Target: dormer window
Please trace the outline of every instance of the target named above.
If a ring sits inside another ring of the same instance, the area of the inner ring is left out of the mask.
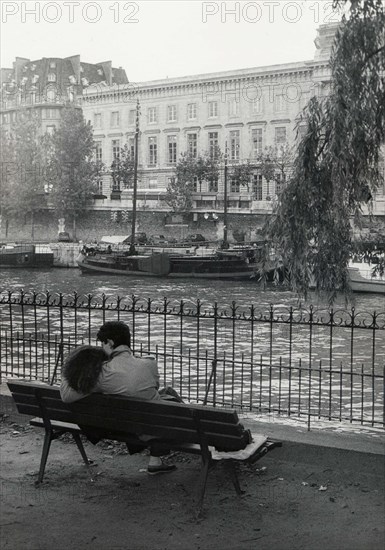
[[[69,78],[70,83],[72,84],[76,84],[76,79],[74,75],[70,75]]]
[[[80,72],[83,73],[84,71],[84,69],[81,65],[80,70]]]
[[[98,75],[102,76],[103,74],[103,73],[102,69],[98,69],[97,71]]]
[[[48,81],[51,82],[56,82],[56,75],[53,73],[49,73],[48,76]]]
[[[55,69],[56,67],[56,62],[52,61],[50,63],[50,69]]]
[[[36,69],[36,65],[34,64],[33,63],[30,67],[30,70],[33,71]]]
[[[89,82],[87,78],[83,77],[81,80],[83,86],[85,86],[85,87],[89,85]]]
[[[32,79],[32,83],[34,84],[38,81],[39,77],[40,76],[36,74],[34,75],[33,75]]]

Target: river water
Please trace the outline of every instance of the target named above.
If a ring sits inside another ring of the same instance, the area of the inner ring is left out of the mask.
[[[287,313],[290,307],[297,310],[301,307],[306,311],[312,305],[317,312],[330,310],[327,298],[311,292],[307,299],[300,302],[296,294],[288,290],[271,286],[263,288],[254,281],[231,281],[184,279],[172,280],[152,278],[139,278],[116,275],[84,274],[77,268],[55,268],[44,270],[34,270],[16,269],[3,270],[0,274],[0,292],[21,290],[56,294],[72,295],[76,292],[80,296],[91,294],[98,300],[103,294],[113,299],[117,297],[128,298],[133,296],[145,300],[150,299],[162,305],[164,297],[176,306],[182,299],[188,308],[196,309],[197,300],[200,300],[203,309],[208,308],[217,302],[219,311],[229,311],[234,301],[238,307],[237,313],[243,310],[249,313],[252,304],[255,308],[255,315],[267,313],[272,304],[275,312]],[[348,303],[343,295],[339,295],[333,305],[334,310],[350,310],[353,306],[364,318],[368,314],[369,324],[371,314],[385,311],[385,300],[382,295],[356,293]],[[335,342],[340,353],[340,365],[346,359],[349,363],[349,330],[346,330],[346,341]],[[298,338],[298,356],[307,354],[307,334],[301,339],[300,330],[297,326]],[[283,356],[286,334],[280,333],[280,338],[274,339],[274,345],[278,346],[279,355]],[[367,340],[370,330],[356,335],[355,353],[359,352],[360,338]],[[327,331],[314,334],[314,344],[318,336],[320,350]],[[367,351],[368,341],[362,343],[362,357],[370,361],[370,355]],[[376,405],[381,411],[381,390],[376,393]],[[179,328],[175,327],[174,342],[177,346]],[[323,392],[331,391],[332,378]],[[229,340],[224,336],[223,347],[229,346]],[[239,391],[242,392],[243,380],[239,379]],[[163,329],[161,324],[158,328],[160,339]],[[260,340],[264,341],[265,333],[260,332]],[[324,355],[328,354],[328,344],[325,344]],[[168,337],[173,338],[173,331],[169,329]],[[284,392],[279,376],[280,393]],[[156,325],[154,325],[153,338],[156,338]],[[360,378],[356,378],[355,386],[359,386]],[[295,340],[291,352],[295,355]],[[242,345],[242,338],[238,336],[239,345]],[[141,327],[136,327],[140,336]],[[212,339],[208,332],[207,339]]]
[[[18,290],[70,294],[76,292],[81,295],[86,294],[100,295],[104,293],[112,297],[136,295],[140,298],[162,299],[166,298],[177,301],[183,300],[188,303],[195,303],[198,299],[206,305],[216,302],[220,308],[227,309],[234,300],[239,307],[249,307],[253,304],[257,311],[264,311],[272,304],[277,308],[302,306],[307,309],[311,304],[317,309],[328,309],[327,297],[321,297],[313,292],[309,293],[307,300],[299,301],[297,295],[290,291],[272,286],[264,289],[253,281],[248,281],[192,280],[188,279],[172,280],[152,278],[140,278],[115,275],[90,274],[84,275],[76,268],[56,268],[48,270],[38,270],[12,269],[0,271],[0,290]],[[338,295],[333,307],[335,309],[355,307],[355,311],[362,312],[385,311],[385,297],[379,295],[366,293],[355,293],[347,304],[343,295]]]

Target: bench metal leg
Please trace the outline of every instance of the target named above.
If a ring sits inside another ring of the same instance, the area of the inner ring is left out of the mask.
[[[79,434],[78,433],[74,433],[72,434],[85,464],[88,466],[89,466],[90,462],[87,456],[82,442]]]
[[[72,433],[73,436],[81,455],[85,464],[87,468],[88,474],[89,472],[91,482],[95,481],[94,480],[91,472],[90,465],[93,462],[89,460],[87,456],[82,442],[79,434],[77,433]]]
[[[210,459],[202,455],[202,465],[200,475],[199,494],[198,498],[198,502],[196,512],[198,518],[201,515],[207,482],[208,474],[210,467]]]
[[[42,483],[44,475],[45,469],[46,464],[50,448],[52,440],[54,439],[54,435],[52,431],[46,431],[44,441],[41,459],[39,473],[37,483],[38,484]]]
[[[241,495],[245,493],[245,491],[241,489],[239,482],[236,466],[233,460],[224,460],[225,466],[230,476],[231,480],[238,495]]]

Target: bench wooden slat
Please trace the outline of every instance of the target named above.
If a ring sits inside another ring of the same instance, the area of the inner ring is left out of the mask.
[[[102,403],[107,404],[111,400],[114,407],[122,409],[140,411],[161,414],[168,411],[173,407],[175,416],[180,416],[191,417],[190,410],[195,410],[199,412],[201,419],[207,419],[236,424],[239,422],[238,413],[234,410],[209,408],[201,405],[191,404],[185,404],[185,407],[181,404],[170,401],[147,401],[115,395],[114,396],[108,395],[94,394],[75,402],[80,406],[88,406],[92,404]],[[50,386],[43,384],[34,385],[32,382],[16,382],[8,381],[9,388],[17,400],[17,395],[35,395],[37,388],[42,397],[55,399],[58,395],[58,386]]]
[[[81,428],[76,424],[71,423],[67,422],[55,421],[55,428],[61,429],[64,431],[74,432],[81,433]],[[42,418],[36,417],[37,418],[32,418],[29,423],[33,426],[40,427],[44,427],[44,422]]]

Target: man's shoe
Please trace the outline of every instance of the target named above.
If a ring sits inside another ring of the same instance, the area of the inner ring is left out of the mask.
[[[168,473],[176,470],[178,468],[174,465],[162,464],[158,466],[148,466],[147,471],[149,475],[155,475],[163,473]]]

